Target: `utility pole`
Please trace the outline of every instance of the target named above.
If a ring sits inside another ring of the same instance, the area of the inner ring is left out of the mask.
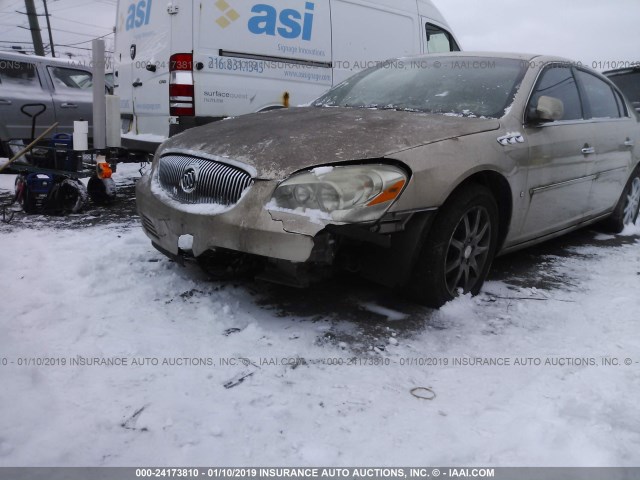
[[[93,148],[101,150],[106,148],[106,109],[105,86],[105,41],[102,39],[94,39],[92,42],[92,58],[93,66],[92,70],[93,80]]]
[[[47,0],[43,0],[44,7],[46,20],[47,24],[48,34],[50,43],[51,53],[52,57],[56,58],[53,39],[52,34],[47,3]]]
[[[42,41],[41,32],[34,3],[34,0],[25,0],[26,14],[27,12],[31,34],[35,52],[39,56],[45,56],[44,47]]]

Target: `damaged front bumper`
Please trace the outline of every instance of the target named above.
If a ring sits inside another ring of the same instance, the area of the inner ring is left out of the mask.
[[[357,273],[377,283],[391,287],[405,285],[416,261],[417,250],[436,213],[436,209],[405,212],[387,212],[378,222],[351,224],[339,224],[330,220],[293,214],[285,211],[268,210],[267,206],[278,184],[277,180],[254,180],[235,205],[223,209],[219,205],[189,204],[179,202],[167,195],[151,173],[137,183],[136,192],[138,209],[145,232],[157,249],[170,258],[182,262],[185,252],[180,250],[181,236],[192,236],[191,254],[197,258],[210,251],[228,250],[265,259],[265,273],[259,277],[274,282],[297,286],[307,286],[321,266],[333,266]],[[321,275],[327,273],[328,268],[320,268]]]
[[[256,181],[247,191],[236,205],[221,211],[219,206],[181,204],[167,196],[154,181],[152,175],[147,175],[138,182],[136,189],[137,205],[145,232],[157,248],[170,256],[180,255],[179,241],[182,236],[191,235],[193,239],[192,253],[197,257],[209,250],[222,248],[254,255],[297,263],[313,261],[324,261],[330,263],[331,258],[327,253],[327,238],[315,238],[326,227],[326,223],[320,220],[311,221],[304,217],[283,212],[269,212],[265,207],[277,185],[277,181]]]

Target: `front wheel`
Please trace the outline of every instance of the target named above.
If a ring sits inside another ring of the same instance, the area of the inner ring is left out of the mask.
[[[469,293],[475,295],[479,293],[487,275],[496,252],[498,236],[498,209],[495,199],[489,190],[479,185],[471,185],[447,201],[438,214],[421,248],[409,287],[412,297],[421,303],[434,308],[438,308],[459,295]]]
[[[613,213],[605,222],[606,229],[614,233],[619,233],[627,226],[635,224],[638,218],[640,210],[640,167],[637,167],[634,171],[627,183],[619,201]]]

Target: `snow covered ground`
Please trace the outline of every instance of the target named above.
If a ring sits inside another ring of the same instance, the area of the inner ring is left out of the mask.
[[[179,267],[154,250],[138,225],[131,197],[137,166],[124,166],[116,176],[124,196],[112,215],[106,209],[68,218],[18,217],[10,224],[0,224],[0,466],[195,466],[215,465],[362,466],[368,465],[595,466],[637,466],[640,462],[640,418],[637,407],[640,393],[640,226],[614,237],[587,231],[498,260],[483,295],[458,299],[437,312],[416,306],[361,280],[340,278],[304,292],[252,282],[229,284],[210,282],[195,266]],[[14,178],[1,175],[0,202],[9,200]],[[93,361],[127,363],[119,366],[85,365]]]

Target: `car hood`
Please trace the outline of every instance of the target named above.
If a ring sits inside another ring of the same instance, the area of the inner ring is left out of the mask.
[[[499,120],[468,118],[433,114],[371,109],[305,107],[247,115],[194,128],[170,139],[161,146],[160,155],[169,150],[188,151],[196,155],[200,152],[230,159],[252,166],[257,171],[257,179],[280,179],[307,167],[351,161],[386,157],[403,150],[456,137],[499,129]]]

